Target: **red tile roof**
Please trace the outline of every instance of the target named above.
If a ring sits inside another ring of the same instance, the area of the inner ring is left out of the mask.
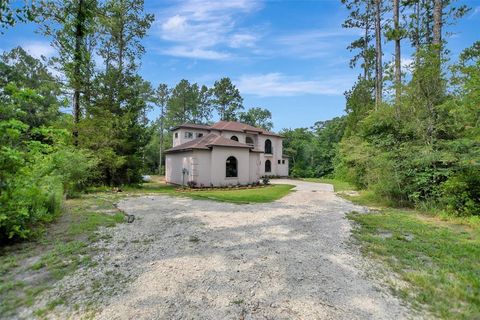
[[[184,124],[176,126],[171,129],[171,131],[173,131],[179,128],[186,128],[197,129],[201,129],[210,130],[211,128],[211,127],[207,125],[195,124],[184,123]]]
[[[241,132],[250,131],[254,132],[258,132],[260,133],[264,131],[263,129],[257,128],[250,125],[238,122],[230,121],[220,121],[210,126],[215,129],[232,131]]]
[[[248,149],[253,148],[252,146],[242,143],[211,133],[207,135],[187,142],[177,146],[169,149],[164,152],[168,153],[179,152],[187,150],[198,149],[208,150],[214,146],[220,146],[242,148],[246,148]]]
[[[267,131],[261,128],[258,128],[244,123],[232,121],[219,121],[211,126],[195,124],[190,124],[186,123],[172,128],[172,131],[181,128],[201,129],[208,130],[230,131],[237,132],[255,132],[264,135],[282,137],[274,132]]]

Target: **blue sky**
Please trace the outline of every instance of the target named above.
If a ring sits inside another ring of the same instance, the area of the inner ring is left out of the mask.
[[[240,90],[246,108],[257,107],[267,108],[272,112],[275,129],[312,126],[315,121],[329,119],[344,113],[345,98],[342,93],[351,87],[360,71],[348,68],[348,61],[352,54],[346,50],[347,45],[359,35],[359,31],[342,29],[341,25],[348,13],[338,0],[284,1],[237,0],[221,1],[186,0],[182,1],[146,1],[146,10],[155,14],[155,21],[144,43],[147,52],[143,58],[140,73],[155,86],[162,82],[172,86],[182,79],[210,86],[221,77],[230,77]],[[480,0],[457,1],[472,6],[472,11],[455,25],[447,27],[449,48],[453,57],[480,38]],[[0,50],[8,50],[20,44],[33,55],[53,56],[56,52],[49,46],[49,40],[35,33],[36,25],[28,24],[9,29],[0,38]],[[392,60],[392,45],[386,42],[384,61]],[[403,56],[406,63],[411,59],[405,42]],[[157,115],[153,110],[151,119]]]

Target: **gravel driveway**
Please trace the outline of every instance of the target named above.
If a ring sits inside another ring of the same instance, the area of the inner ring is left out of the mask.
[[[331,185],[288,180],[275,180],[274,183],[296,184],[296,191],[274,203],[243,205],[165,196],[145,196],[121,201],[119,207],[137,218],[134,223],[103,230],[112,238],[97,244],[103,249],[97,258],[98,267],[88,270],[84,270],[63,281],[62,288],[73,292],[73,301],[91,300],[100,304],[95,314],[96,319],[356,319],[398,319],[415,317],[373,276],[377,268],[363,257],[350,237],[351,224],[345,217],[346,212],[364,210],[336,196]],[[74,295],[79,282],[87,283],[90,288],[97,282],[97,289]],[[80,308],[74,317],[84,312]]]

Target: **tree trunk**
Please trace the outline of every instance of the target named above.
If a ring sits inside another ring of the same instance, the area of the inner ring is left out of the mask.
[[[416,59],[416,64],[418,67],[418,54],[420,50],[420,4],[421,3],[417,2],[415,4],[415,20],[416,18],[415,25],[415,41]]]
[[[370,1],[367,1],[366,7],[365,18],[365,23],[364,44],[364,50],[363,54],[364,62],[364,79],[369,79],[369,70],[368,51],[368,47],[369,43],[368,39],[370,26],[369,21],[370,23]]]
[[[84,0],[79,0],[77,11],[77,15],[75,25],[75,34],[74,69],[74,81],[73,86],[74,90],[73,99],[73,119],[74,123],[73,128],[73,133],[74,145],[78,147],[78,126],[80,119],[80,104],[81,82],[81,64],[83,63],[82,44],[84,40],[84,29],[85,19],[84,4]]]
[[[375,49],[376,59],[376,64],[375,68],[376,72],[375,87],[375,108],[377,111],[382,101],[383,81],[382,60],[382,56],[381,33],[381,0],[375,0],[375,31],[376,45]]]
[[[433,17],[434,21],[433,32],[433,44],[437,46],[439,51],[440,50],[441,44],[442,22],[442,18],[443,14],[442,13],[443,5],[442,0],[434,0],[434,8]]]
[[[423,26],[425,34],[425,43],[427,44],[431,44],[431,10],[430,1],[433,1],[431,0],[423,0],[422,4],[425,9],[425,13],[424,11],[422,22],[423,20]]]
[[[162,160],[163,156],[164,136],[164,107],[162,104],[161,108],[160,117],[160,141],[159,160],[159,175],[163,174],[162,173]]]
[[[398,118],[400,116],[400,112],[399,107],[400,109],[401,89],[401,53],[399,27],[399,0],[393,0],[393,18],[395,33],[395,91],[395,95],[396,113]]]

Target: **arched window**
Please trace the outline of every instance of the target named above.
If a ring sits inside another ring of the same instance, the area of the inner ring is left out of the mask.
[[[265,142],[265,153],[270,154],[272,154],[272,144],[270,140],[268,138]]]
[[[237,171],[237,160],[235,157],[231,156],[227,158],[226,163],[226,177],[236,177],[238,176]]]
[[[266,160],[265,163],[265,170],[266,174],[267,172],[271,172],[271,162],[270,160]]]
[[[254,142],[252,138],[250,137],[246,137],[246,144],[253,145],[254,145]]]
[[[231,140],[237,141],[238,143],[239,140],[237,136],[233,136],[232,135]]]

